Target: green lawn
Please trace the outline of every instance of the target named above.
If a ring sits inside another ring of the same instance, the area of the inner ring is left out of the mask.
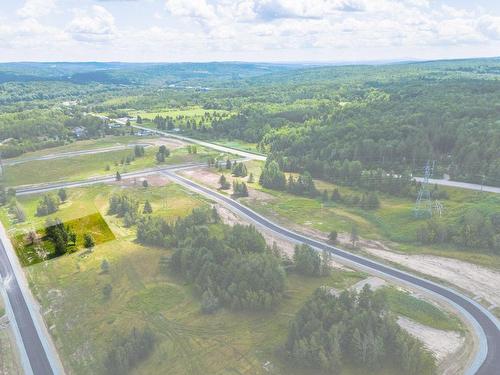
[[[423,300],[419,299],[404,291],[402,291],[393,287],[384,287],[383,290],[386,296],[390,309],[397,314],[404,316],[424,325],[438,329],[445,330],[453,330],[460,331],[463,329],[459,320],[455,317],[450,315],[434,305]]]
[[[145,151],[145,156],[136,158],[131,163],[122,165],[121,160],[134,155],[133,149],[106,152],[97,154],[83,155],[65,158],[63,159],[32,161],[21,164],[5,167],[4,172],[4,178],[7,185],[12,186],[60,181],[70,181],[105,175],[114,175],[117,171],[124,173],[143,169],[158,166],[155,157],[157,151],[157,147],[148,147]],[[191,162],[204,162],[209,157],[221,154],[199,146],[197,154],[189,154],[187,148],[183,147],[171,151],[171,155],[166,160],[165,165],[177,164]],[[108,165],[111,170],[105,170]]]
[[[379,209],[373,210],[365,210],[355,207],[350,207],[340,203],[330,202],[322,202],[320,198],[315,199],[297,196],[284,192],[280,192],[263,188],[258,184],[261,163],[254,161],[249,164],[249,171],[253,172],[257,181],[249,186],[269,194],[273,199],[268,200],[254,199],[245,199],[244,202],[252,208],[264,215],[273,218],[285,225],[291,223],[321,231],[327,234],[333,230],[349,234],[354,223],[358,227],[360,237],[376,240],[391,240],[396,250],[412,253],[423,253],[454,258],[493,268],[500,269],[500,256],[481,249],[461,249],[451,245],[432,245],[424,246],[416,242],[416,229],[425,221],[415,219],[412,213],[414,201],[409,199],[379,194],[381,204]],[[486,213],[492,213],[500,207],[500,195],[494,194],[473,192],[462,189],[448,188],[440,188],[448,191],[449,199],[443,201],[445,209],[442,217],[436,219],[445,222],[455,222],[466,209],[476,208]],[[326,189],[329,194],[336,188],[340,191],[341,195],[352,194],[361,195],[361,191],[337,185],[319,180],[315,180],[316,187],[321,192]]]
[[[128,332],[133,327],[151,326],[159,340],[153,355],[133,372],[139,374],[163,373],[168,374],[261,374],[263,364],[270,361],[275,374],[305,375],[311,372],[291,364],[280,354],[279,349],[286,337],[290,319],[317,287],[326,285],[340,290],[350,287],[367,276],[358,272],[335,270],[329,277],[311,278],[292,274],[288,276],[286,297],[274,311],[261,313],[233,312],[223,309],[214,315],[200,314],[200,298],[189,284],[174,274],[160,274],[158,264],[160,257],[171,254],[170,250],[141,246],[135,242],[135,228],[125,228],[121,218],[106,215],[108,200],[111,193],[124,190],[109,186],[96,186],[69,190],[70,203],[57,214],[62,217],[72,217],[82,204],[102,214],[116,239],[99,244],[88,254],[78,252],[26,268],[30,286],[41,303],[43,312],[65,366],[74,374],[103,373],[102,360],[116,332]],[[163,187],[127,188],[126,192],[143,202],[147,199],[153,204],[153,215],[160,215],[171,221],[186,215],[195,207],[206,205],[207,200],[174,184],[169,184]],[[425,307],[415,318],[419,321],[430,321],[437,316],[441,325],[446,319]],[[112,286],[111,299],[105,299],[102,290],[107,283]],[[343,375],[363,375],[363,370],[346,368]],[[101,264],[105,258],[110,264],[109,273],[102,273]],[[405,299],[393,302],[400,311],[409,303]],[[388,374],[396,375],[392,370],[385,368],[376,375]],[[22,204],[26,206],[30,203],[25,199]]]
[[[136,143],[145,143],[151,139],[143,139],[136,136],[106,136],[106,137],[94,139],[76,141],[65,145],[31,152],[25,153],[18,157],[5,160],[20,160],[33,157],[37,157],[52,154],[86,150],[91,150],[108,147],[116,146],[120,146]]]
[[[96,245],[116,239],[114,235],[99,212],[79,218],[63,222],[65,226],[69,227],[77,236],[76,244],[71,244],[68,249],[71,253],[84,248],[84,235],[89,234],[92,236]],[[20,233],[14,237],[12,242],[22,265],[28,266],[44,261],[37,253],[32,243],[27,242],[25,234]],[[45,234],[45,228],[40,228],[36,231],[41,240],[41,246],[48,252],[47,257],[49,259],[54,257],[54,250],[52,242],[44,238]]]

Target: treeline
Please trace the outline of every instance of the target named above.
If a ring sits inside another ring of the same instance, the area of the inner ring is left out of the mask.
[[[204,132],[211,127],[213,123],[220,123],[225,118],[227,118],[228,114],[221,112],[213,112],[205,111],[197,120],[193,117],[183,115],[171,116],[165,116],[165,117],[158,115],[152,121],[159,130],[172,130],[175,128],[180,128],[187,131],[200,131]],[[138,123],[142,123],[143,119],[138,116]]]
[[[490,214],[486,214],[475,208],[467,211],[460,216],[455,222],[451,223],[444,222],[438,219],[431,219],[422,224],[417,228],[416,237],[417,241],[424,244],[443,244],[450,243],[455,245],[460,248],[464,248],[476,250],[484,249],[488,249],[500,254],[500,213],[496,212]]]
[[[318,289],[299,311],[291,322],[285,346],[286,355],[299,366],[334,374],[340,374],[344,365],[351,365],[364,368],[368,372],[386,368],[395,368],[398,374],[411,375],[430,375],[435,373],[436,368],[434,356],[425,349],[419,341],[399,327],[395,320],[387,310],[387,305],[382,293],[374,292],[366,285],[360,293],[345,291],[338,296],[325,287]]]
[[[259,179],[259,183],[264,187],[277,190],[283,190],[292,194],[311,197],[315,197],[320,194],[315,185],[311,175],[307,171],[295,178],[291,173],[287,178],[276,161],[266,162]],[[322,191],[322,200],[325,202],[330,200],[352,206],[358,206],[363,209],[376,209],[381,205],[377,195],[374,191],[367,193],[365,192],[359,195],[354,194],[346,195],[341,195],[337,188],[335,189],[330,196],[327,191]]]
[[[364,170],[382,169],[388,173],[402,174],[408,171],[421,174],[423,166],[428,159],[437,160],[439,169],[438,174],[447,173],[454,179],[463,179],[481,183],[483,179],[489,184],[500,185],[500,155],[498,151],[500,135],[497,129],[498,108],[489,104],[500,92],[493,82],[463,79],[459,80],[439,80],[422,82],[409,80],[402,80],[384,84],[372,82],[361,89],[361,98],[349,100],[350,105],[338,107],[333,103],[323,114],[308,120],[301,126],[287,122],[284,126],[270,130],[261,140],[261,148],[267,150],[272,156],[286,158],[283,169],[297,172],[308,170],[314,177],[324,177],[328,175],[329,166],[336,161],[359,161]],[[364,96],[371,91],[377,95]]]
[[[236,225],[232,227],[221,223],[217,211],[208,209],[194,209],[190,215],[182,219],[178,219],[172,226],[162,219],[153,217],[142,219],[137,226],[137,239],[140,243],[161,246],[172,246],[176,249],[169,261],[169,269],[180,274],[195,285],[202,296],[203,305],[202,309],[207,312],[213,312],[221,305],[235,310],[248,309],[270,309],[280,301],[284,292],[285,282],[285,272],[280,264],[280,260],[272,254],[261,234],[252,226]]]

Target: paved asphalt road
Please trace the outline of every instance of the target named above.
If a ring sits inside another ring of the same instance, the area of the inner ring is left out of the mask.
[[[453,187],[466,189],[470,190],[481,191],[500,194],[500,188],[498,187],[486,186],[478,184],[468,183],[448,180],[442,179],[429,179],[429,184],[434,184]],[[420,182],[425,179],[422,177],[415,177],[415,180]]]
[[[131,126],[135,128],[148,131],[169,137],[175,138],[189,142],[194,143],[210,148],[225,152],[239,155],[250,159],[266,161],[266,156],[232,148],[183,136],[175,133],[162,131],[145,127],[134,125]],[[500,187],[483,186],[478,184],[467,183],[448,180],[440,179],[431,179],[428,181],[432,184],[461,188],[471,190],[482,191],[500,194]],[[415,180],[419,181],[423,181],[423,177],[415,177]]]
[[[40,339],[25,299],[15,275],[4,246],[3,242],[0,241],[0,272],[12,310],[14,314],[17,326],[32,370],[35,375],[44,375],[53,374],[52,369],[45,350]]]
[[[162,131],[145,127],[134,125],[131,126],[138,129],[144,130],[161,135],[171,138],[182,140],[187,142],[192,143],[198,144],[205,147],[214,149],[219,151],[238,155],[246,158],[265,161],[266,160],[266,156],[229,147],[199,140],[192,138],[180,135],[175,133]]]
[[[294,241],[308,244],[315,248],[329,251],[335,256],[373,272],[377,272],[424,290],[440,297],[449,303],[450,302],[467,315],[470,322],[476,328],[476,332],[483,341],[480,345],[479,351],[473,364],[467,374],[490,375],[500,375],[500,322],[487,310],[467,297],[453,290],[377,262],[364,257],[353,254],[319,241],[314,240],[286,229],[272,222],[232,199],[178,175],[171,171],[162,172],[171,179],[190,189],[221,202],[248,217],[251,221],[275,232],[282,236]]]
[[[3,281],[9,301],[22,341],[28,360],[32,370],[35,375],[45,375],[54,374],[41,339],[35,326],[34,319],[31,314],[14,271],[3,242],[9,239],[0,239],[0,275]],[[24,187],[17,192],[18,195],[24,195],[42,192],[57,189],[63,187],[73,187],[112,181],[116,180],[114,176],[103,176],[105,177],[90,180],[71,182],[64,182],[40,186]],[[175,165],[122,174],[122,178],[138,177],[143,176],[161,171],[176,170],[182,169],[188,167],[199,166],[202,164],[196,163],[188,163],[180,165]]]
[[[19,196],[44,192],[62,188],[69,188],[85,186],[95,184],[115,181],[116,179],[115,175],[108,175],[106,176],[76,181],[60,182],[44,184],[27,185],[23,186],[15,187],[16,195]],[[195,163],[186,163],[184,164],[180,164],[150,168],[139,171],[124,173],[121,175],[122,179],[137,177],[142,177],[167,170],[175,170],[185,168],[189,168],[197,166],[204,166],[207,164]]]
[[[86,155],[105,153],[114,151],[125,150],[133,147],[136,145],[140,145],[146,147],[152,146],[150,144],[144,143],[139,143],[135,144],[132,144],[113,146],[101,148],[83,150],[64,152],[45,155],[38,156],[34,157],[24,157],[12,159],[3,159],[3,166],[11,166],[28,162],[33,161],[37,161],[50,160]]]

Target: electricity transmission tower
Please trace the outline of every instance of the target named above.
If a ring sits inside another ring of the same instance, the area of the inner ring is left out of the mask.
[[[432,217],[433,205],[431,198],[431,194],[429,186],[429,178],[431,178],[434,170],[435,165],[435,161],[432,162],[432,165],[429,160],[424,168],[424,180],[422,181],[420,189],[418,193],[414,209],[413,210],[414,216],[417,218]]]

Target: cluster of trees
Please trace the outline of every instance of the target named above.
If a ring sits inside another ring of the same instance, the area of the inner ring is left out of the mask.
[[[119,217],[123,218],[125,226],[129,227],[135,224],[139,217],[139,202],[131,197],[127,195],[113,194],[109,199],[108,215],[116,215]]]
[[[236,180],[233,180],[233,195],[236,197],[248,197],[248,195],[249,195],[247,186],[245,182],[241,182]]]
[[[59,197],[49,194],[47,194],[43,196],[43,197],[39,202],[36,209],[36,215],[39,216],[46,216],[55,212],[59,209],[59,206],[61,202]]]
[[[317,195],[318,193],[311,175],[307,171],[295,178],[290,173],[286,186],[286,190],[290,193],[298,195],[308,196],[313,197]]]
[[[242,162],[235,162],[232,167],[232,174],[236,177],[246,177],[248,174],[247,168],[245,164]]]
[[[439,219],[429,219],[418,227],[416,232],[417,240],[424,244],[440,244],[451,243],[461,248],[466,248],[475,250],[488,249],[500,254],[500,213],[496,212],[490,214],[486,214],[477,209],[473,208],[463,213],[456,221],[451,223],[443,221]]]
[[[229,115],[225,114],[227,113],[214,111],[212,112],[207,111],[198,117],[198,121],[195,117],[186,115],[168,116],[163,117],[158,114],[153,120],[153,122],[159,130],[172,130],[175,128],[180,128],[186,131],[197,131],[206,132],[211,124],[220,122]]]
[[[293,258],[294,264],[294,271],[305,276],[327,276],[330,272],[330,267],[331,255],[327,250],[323,251],[322,255],[307,244],[295,245]]]
[[[277,190],[286,190],[286,178],[279,165],[275,160],[269,161],[271,162],[266,161],[266,165],[262,170],[261,174],[259,178],[259,183],[264,187]]]
[[[128,335],[116,332],[113,336],[115,341],[109,346],[110,350],[106,353],[104,360],[104,366],[106,373],[111,374],[121,375],[130,373],[140,362],[144,360],[153,352],[157,339],[154,333],[148,326],[142,329],[133,328]]]
[[[134,148],[134,153],[135,157],[143,157],[145,154],[145,147],[141,145],[135,145]]]
[[[161,145],[156,155],[156,159],[158,163],[162,163],[166,161],[164,160],[170,155],[170,151],[165,145]]]
[[[285,347],[287,355],[299,365],[334,374],[341,373],[343,365],[355,365],[373,371],[386,367],[395,367],[400,374],[411,375],[433,375],[436,369],[434,356],[425,349],[422,343],[399,327],[395,320],[387,310],[385,301],[382,293],[373,292],[367,284],[360,293],[345,291],[338,296],[325,287],[318,289],[299,311],[291,322]]]
[[[153,120],[153,122],[159,130],[173,130],[174,128],[174,124],[173,120],[170,116],[164,117],[157,115]],[[142,120],[141,118],[141,122],[142,124]]]
[[[252,226],[236,225],[232,227],[220,223],[219,215],[215,209],[194,209],[190,215],[170,225],[160,218],[144,218],[137,225],[137,239],[140,243],[163,246],[174,246],[176,249],[169,261],[169,269],[179,273],[196,286],[202,296],[203,311],[212,312],[222,305],[236,310],[243,309],[270,309],[282,298],[285,285],[285,273],[278,259],[271,252],[261,234]],[[223,235],[212,233],[214,226],[218,226],[217,232]]]
[[[65,225],[58,217],[54,219],[47,219],[46,224],[45,233],[43,239],[52,242],[54,249],[54,256],[56,257],[66,253],[76,246],[77,240],[77,234],[69,225]],[[85,233],[83,236],[83,244],[86,249],[91,248],[95,246],[95,241],[93,237],[90,233]],[[39,237],[35,232],[30,232],[29,236],[31,243],[36,243],[35,239]]]
[[[54,247],[54,255],[59,256],[65,254],[68,250],[69,246],[71,245],[75,246],[77,238],[76,234],[69,226],[65,225],[60,219],[56,218],[55,220],[47,219],[45,233],[45,238],[53,243]]]

